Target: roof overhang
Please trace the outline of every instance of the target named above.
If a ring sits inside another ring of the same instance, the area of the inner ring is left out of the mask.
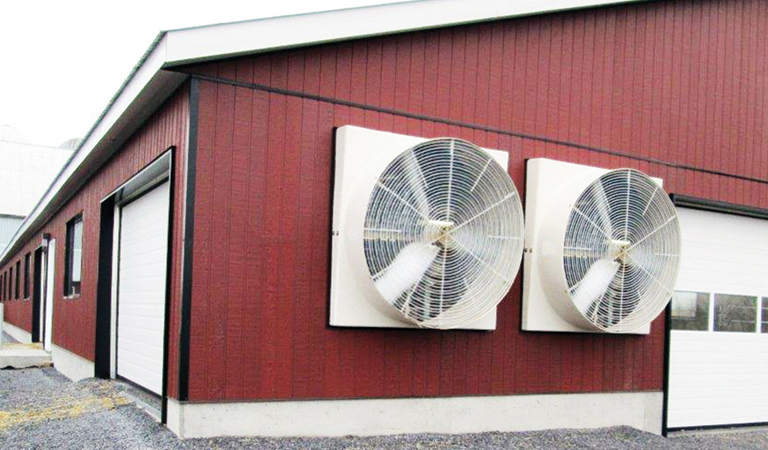
[[[1,266],[57,212],[120,147],[136,130],[186,79],[187,75],[167,69],[186,64],[311,45],[384,35],[577,9],[643,1],[639,0],[423,0],[416,1],[214,25],[161,32],[110,102],[75,152],[19,229],[0,257]]]

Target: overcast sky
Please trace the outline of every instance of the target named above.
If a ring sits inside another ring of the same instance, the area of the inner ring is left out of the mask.
[[[11,125],[26,134],[34,144],[57,146],[68,139],[85,135],[160,30],[164,30],[201,25],[395,2],[395,0],[279,0],[275,1],[183,0],[83,1],[79,0],[37,1],[4,1],[0,14],[0,124]]]

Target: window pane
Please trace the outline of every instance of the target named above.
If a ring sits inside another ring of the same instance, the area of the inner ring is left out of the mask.
[[[709,319],[709,293],[685,292],[678,291],[673,294],[672,303],[672,319],[671,328],[679,330],[694,330],[707,331]]]
[[[81,282],[82,243],[82,237],[83,223],[81,219],[74,224],[73,248],[72,273],[71,281],[76,282]]]
[[[762,317],[761,332],[764,333],[768,333],[768,297],[764,297],[762,300]]]
[[[756,327],[757,310],[756,307],[756,297],[752,297],[722,294],[715,294],[715,323],[714,327],[715,331],[742,332],[756,332]]]
[[[30,296],[30,260],[31,254],[27,253],[25,256],[24,271],[24,297],[26,298]]]

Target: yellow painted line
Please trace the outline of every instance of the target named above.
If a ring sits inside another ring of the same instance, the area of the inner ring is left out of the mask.
[[[47,406],[38,408],[23,408],[7,411],[0,411],[0,432],[19,425],[54,420],[74,418],[89,412],[113,409],[131,403],[127,398],[117,394],[102,396],[90,396],[81,398],[67,397],[59,399]]]

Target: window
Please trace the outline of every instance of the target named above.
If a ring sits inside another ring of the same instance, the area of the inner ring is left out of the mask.
[[[13,270],[13,266],[11,266],[9,270],[9,278],[10,276],[9,283],[9,299],[13,299],[13,292],[14,292],[13,288],[14,274]]]
[[[28,298],[30,295],[30,257],[31,257],[30,253],[25,254],[24,273],[24,298]]]
[[[672,316],[671,329],[678,330],[688,330],[707,331],[709,327],[709,294],[696,292],[686,292],[678,291],[673,294],[672,303]]]
[[[82,245],[83,223],[82,216],[78,216],[67,223],[66,248],[65,283],[65,296],[76,296],[80,294],[81,288]]]
[[[761,313],[762,311],[761,320],[761,333],[768,333],[768,297],[762,297],[762,306]]]
[[[16,275],[15,282],[14,287],[15,285],[15,299],[19,300],[20,296],[20,277],[21,261],[19,260],[16,264],[16,269],[15,273]]]
[[[714,297],[715,302],[714,319],[714,331],[737,332],[755,332],[757,315],[756,297],[722,294],[716,294]]]
[[[0,301],[4,301],[5,299],[5,291],[4,286],[5,278],[5,274],[0,274]]]

